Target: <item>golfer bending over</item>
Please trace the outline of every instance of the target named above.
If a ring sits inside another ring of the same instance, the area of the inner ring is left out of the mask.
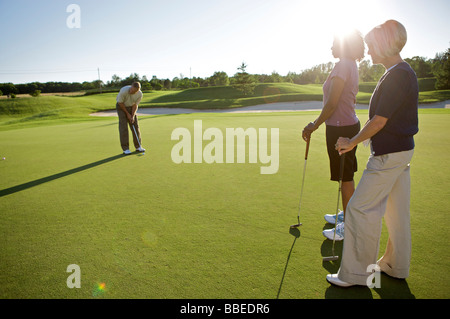
[[[302,132],[302,137],[306,142],[313,132],[319,128],[321,124],[325,122],[326,126],[326,141],[329,159],[331,176],[331,181],[339,181],[340,163],[340,158],[339,154],[335,149],[336,140],[340,137],[346,137],[353,138],[360,130],[360,122],[355,112],[356,96],[358,92],[359,76],[356,61],[360,61],[364,56],[364,49],[365,49],[363,37],[359,31],[355,30],[345,35],[335,36],[332,48],[332,53],[334,57],[339,59],[323,86],[323,96],[324,106],[320,115],[315,121],[308,124]],[[342,186],[342,196],[343,210],[337,214],[325,214],[325,219],[328,223],[337,224],[336,229],[336,241],[344,240],[344,216],[347,204],[353,194],[355,188],[354,179],[354,174],[357,170],[356,147],[345,156],[344,170]],[[323,235],[329,239],[333,240],[335,228],[323,231]],[[336,217],[339,219],[336,223]]]
[[[364,172],[353,196],[348,203],[345,222],[345,236],[341,264],[338,274],[327,275],[327,279],[330,283],[344,287],[367,284],[367,278],[372,274],[367,272],[370,265],[377,264],[381,271],[392,277],[403,279],[408,277],[411,257],[410,204],[410,165],[415,145],[413,136],[418,132],[418,85],[416,75],[409,65],[400,58],[400,52],[406,43],[407,35],[404,26],[395,20],[390,20],[373,29],[366,35],[365,40],[374,64],[381,64],[386,68],[386,72],[380,79],[372,95],[369,107],[369,120],[359,134],[351,139],[340,137],[336,144],[336,148],[341,154],[352,150],[358,143],[371,138],[371,154]],[[377,262],[383,215],[389,233],[389,237],[385,253]]]
[[[136,114],[139,104],[144,94],[140,90],[141,86],[139,82],[135,82],[130,86],[126,86],[121,89],[116,99],[117,102],[116,107],[119,119],[119,130],[121,146],[123,150],[123,154],[127,155],[131,154],[129,147],[129,139],[128,126],[129,124],[132,131],[133,141],[137,152],[145,152],[145,150],[140,146],[141,138],[138,120]],[[131,126],[133,125],[136,131],[136,134]],[[136,139],[139,138],[139,141]]]

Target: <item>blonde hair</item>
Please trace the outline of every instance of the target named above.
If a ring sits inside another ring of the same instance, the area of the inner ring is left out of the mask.
[[[140,82],[133,82],[132,84],[132,88],[133,87],[140,89],[141,87],[141,86]]]
[[[357,61],[361,61],[364,57],[364,53],[365,49],[364,41],[362,35],[358,30],[354,29],[344,34],[339,35],[335,35],[335,43],[338,45],[337,50],[337,55],[340,57],[346,57]]]
[[[407,33],[405,27],[399,22],[395,20],[389,20],[384,23],[374,28],[366,35],[364,39],[368,46],[369,46],[373,49],[375,54],[382,58],[390,57],[400,53],[406,43],[407,39]]]

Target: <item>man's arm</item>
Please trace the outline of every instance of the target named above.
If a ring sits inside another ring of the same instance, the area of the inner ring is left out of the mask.
[[[132,113],[131,115],[132,121],[133,124],[135,117],[138,107],[139,104],[142,98],[142,94],[140,91],[135,94],[140,94],[140,96],[136,102],[131,106],[132,108]]]
[[[132,122],[133,124],[134,120],[138,107],[138,106],[136,103],[132,105],[132,112],[131,114]]]
[[[128,112],[124,103],[118,103],[119,106],[125,113],[129,122],[132,123],[134,122],[134,115],[133,116]],[[134,113],[137,111],[135,109]],[[137,110],[137,107],[136,108]]]

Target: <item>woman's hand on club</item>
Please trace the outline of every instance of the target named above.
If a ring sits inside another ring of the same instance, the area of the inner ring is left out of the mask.
[[[315,124],[312,122],[311,122],[306,126],[305,127],[302,132],[302,138],[306,141],[310,138],[312,133],[314,132],[315,128]]]
[[[339,137],[335,145],[335,148],[339,153],[341,155],[350,151],[356,146],[349,138]]]

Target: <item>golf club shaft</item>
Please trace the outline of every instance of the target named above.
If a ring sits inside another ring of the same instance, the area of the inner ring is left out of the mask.
[[[139,138],[135,129],[134,123],[131,124],[130,122],[131,125],[135,134],[135,136],[138,142],[140,148],[141,148],[141,144]]]
[[[300,218],[299,220],[300,214],[302,199],[304,185],[306,168],[308,155],[310,142],[310,136],[309,136],[306,143],[305,158],[303,173],[301,189],[300,197],[299,202],[298,212],[297,216],[298,224],[300,224]]]
[[[339,209],[340,197],[342,185],[343,176],[344,168],[345,153],[343,153],[340,157],[340,168],[339,181],[339,185],[337,201],[336,216],[335,221],[335,225],[333,237],[332,251],[332,255],[335,256],[335,251],[334,253],[335,245],[335,241],[337,229],[338,215]]]

